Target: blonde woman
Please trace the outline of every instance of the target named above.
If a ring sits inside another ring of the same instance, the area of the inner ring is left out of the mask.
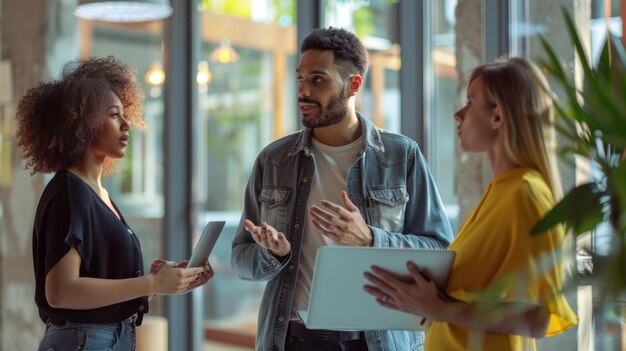
[[[493,176],[482,199],[464,223],[450,248],[457,253],[447,290],[448,298],[420,274],[419,268],[411,262],[407,263],[413,282],[403,281],[377,266],[364,274],[372,284],[364,287],[382,306],[420,315],[432,322],[427,332],[424,350],[535,350],[535,339],[560,333],[576,323],[576,317],[561,294],[561,249],[564,236],[563,228],[558,227],[540,235],[531,235],[531,229],[553,205],[562,192],[554,156],[553,109],[546,79],[536,66],[524,58],[512,58],[478,67],[472,73],[467,93],[467,104],[454,114],[461,148],[468,152],[483,152],[487,154]]]

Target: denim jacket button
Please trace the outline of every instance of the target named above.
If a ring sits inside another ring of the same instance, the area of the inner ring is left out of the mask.
[[[281,322],[283,322],[285,318],[282,316],[281,316],[277,319]]]
[[[305,177],[301,180],[305,183],[308,181],[308,178]]]
[[[292,264],[291,263],[288,267],[289,270],[293,270],[294,269],[294,265]]]
[[[299,224],[295,224],[294,227],[295,229],[299,229],[300,225],[299,227]]]

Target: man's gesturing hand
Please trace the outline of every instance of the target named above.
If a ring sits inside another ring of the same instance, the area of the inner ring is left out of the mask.
[[[322,234],[342,245],[355,246],[371,246],[373,241],[373,235],[370,229],[366,224],[359,210],[349,199],[346,192],[342,190],[342,200],[344,207],[325,200],[321,201],[322,208],[315,205],[311,206],[310,211],[311,218],[313,223]]]
[[[245,218],[244,225],[247,231],[250,232],[253,238],[258,244],[272,252],[275,256],[280,257],[286,256],[291,250],[290,244],[282,232],[278,232],[276,229],[264,222],[259,226],[257,226],[251,221]]]

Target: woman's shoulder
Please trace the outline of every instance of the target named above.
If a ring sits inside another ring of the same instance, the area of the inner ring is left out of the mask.
[[[524,175],[521,180],[517,190],[518,196],[532,201],[537,205],[541,207],[550,208],[554,205],[554,196],[549,186],[543,177],[538,171],[530,169]]]
[[[549,209],[554,205],[554,197],[548,185],[538,171],[530,168],[518,168],[496,178],[492,181],[498,195],[498,202],[503,206],[509,206],[517,209],[521,206],[529,208],[539,209],[540,212],[544,212]]]
[[[548,211],[554,207],[555,201],[552,191],[540,173],[533,169],[525,169],[507,184],[508,190],[501,202],[508,203],[511,208],[511,213],[517,217],[524,218],[533,223],[543,217]]]
[[[537,170],[530,168],[517,168],[496,177],[492,182],[500,191],[515,197],[533,197],[538,195],[551,194],[550,188],[541,175]]]
[[[71,207],[72,211],[80,211],[89,207],[89,203],[93,200],[93,193],[87,184],[77,176],[66,170],[59,170],[56,173],[47,185],[44,191],[43,197],[49,199],[52,204],[58,205],[60,200],[62,201]]]

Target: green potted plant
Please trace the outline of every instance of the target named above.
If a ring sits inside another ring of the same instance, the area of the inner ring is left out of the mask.
[[[609,223],[613,233],[612,250],[608,255],[594,258],[593,282],[601,288],[600,300],[603,304],[608,299],[619,304],[623,303],[626,290],[626,87],[626,51],[620,40],[611,33],[607,33],[607,39],[599,60],[594,67],[585,52],[571,16],[564,10],[567,28],[584,73],[584,89],[579,89],[575,83],[573,74],[567,64],[561,60],[545,37],[539,38],[548,57],[542,63],[546,71],[564,91],[563,99],[553,98],[557,116],[556,129],[567,145],[564,152],[588,159],[594,171],[594,176],[586,183],[577,186],[569,191],[532,231],[539,234],[559,223],[564,223],[576,236],[594,229],[601,223]]]

